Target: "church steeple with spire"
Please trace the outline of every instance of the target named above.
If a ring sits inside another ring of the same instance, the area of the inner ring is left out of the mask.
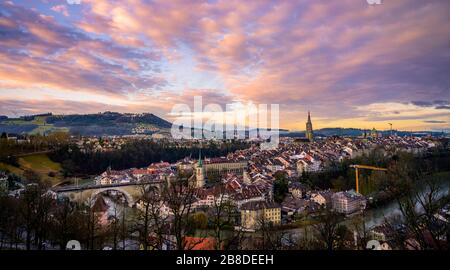
[[[311,142],[313,142],[314,139],[313,130],[311,118],[310,112],[308,110],[308,120],[306,124],[306,138]]]
[[[200,148],[199,154],[199,158],[197,163],[195,167],[195,187],[199,188],[204,186],[205,184],[205,172],[204,170],[203,163],[201,155],[201,150]]]
[[[200,148],[199,152],[198,167],[202,167],[203,166],[203,162],[201,156],[201,150]]]

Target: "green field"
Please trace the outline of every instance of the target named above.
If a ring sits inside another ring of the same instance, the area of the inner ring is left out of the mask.
[[[69,132],[69,129],[65,127],[56,127],[52,124],[50,124],[46,123],[46,116],[38,116],[33,119],[34,120],[28,121],[20,119],[9,119],[1,123],[8,125],[28,125],[32,124],[37,126],[36,128],[28,132],[29,134],[34,135],[40,134],[41,135],[48,134],[54,132]]]
[[[68,128],[62,127],[64,128],[54,127],[53,125],[47,124],[45,125],[41,125],[31,131],[30,134],[34,135],[38,134],[42,135],[44,134],[48,134],[54,132],[69,132]]]
[[[19,168],[8,164],[2,163],[0,161],[0,170],[5,171],[7,171],[15,174],[21,176],[23,175],[23,170]]]
[[[40,117],[35,117],[35,119],[30,121],[28,121],[21,119],[9,119],[3,122],[6,124],[16,125],[27,124],[43,125],[47,122],[45,122],[46,117],[44,117],[38,116]]]
[[[15,174],[19,176],[23,176],[25,170],[31,170],[35,172],[40,176],[43,181],[49,181],[53,185],[59,183],[64,178],[61,174],[61,165],[50,160],[46,154],[39,154],[33,155],[18,158],[19,167],[17,167],[2,163],[0,163],[0,170],[8,171]],[[50,177],[48,174],[51,172],[55,173],[55,177]]]

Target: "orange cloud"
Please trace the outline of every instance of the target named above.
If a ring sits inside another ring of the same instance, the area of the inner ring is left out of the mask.
[[[169,88],[178,81],[177,74],[162,75],[161,71],[179,63],[178,59],[193,58],[191,72],[216,75],[223,82],[223,86],[201,92],[210,98],[280,104],[285,126],[302,128],[304,121],[297,121],[295,115],[302,116],[308,109],[313,110],[320,125],[352,123],[378,123],[369,117],[372,104],[397,104],[436,98],[450,99],[448,71],[450,64],[448,49],[450,33],[448,22],[449,7],[445,0],[422,1],[418,0],[384,1],[383,5],[371,6],[364,1],[343,0],[339,1],[240,1],[236,0],[200,1],[146,1],[142,0],[112,1],[84,0],[80,20],[73,23],[73,28],[62,26],[56,19],[43,16],[36,11],[8,4],[1,7],[15,13],[13,17],[0,16],[0,27],[7,34],[0,41],[6,50],[0,51],[0,80],[35,88],[68,89],[75,91],[88,91],[108,97],[118,96],[152,102],[164,110],[168,110],[173,102],[182,101],[194,93],[187,87],[174,94]],[[424,123],[419,110],[411,112],[417,120],[398,120],[417,127]],[[141,104],[133,102],[125,106],[140,108]],[[55,11],[64,12],[63,8],[54,6]],[[435,112],[425,117],[431,118],[437,116]]]

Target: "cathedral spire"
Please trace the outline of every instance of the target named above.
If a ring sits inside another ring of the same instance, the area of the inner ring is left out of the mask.
[[[201,167],[202,167],[203,161],[202,163],[201,152],[201,148],[199,149],[199,153],[198,166]]]
[[[310,111],[308,111],[308,120],[306,124],[306,138],[311,142],[312,142],[314,138],[313,133],[313,129],[312,124]]]
[[[201,149],[200,147],[199,155],[199,159],[197,164],[195,167],[195,186],[196,188],[200,188],[204,186],[205,184],[205,180],[206,176],[205,169],[203,166],[203,164],[201,156]]]

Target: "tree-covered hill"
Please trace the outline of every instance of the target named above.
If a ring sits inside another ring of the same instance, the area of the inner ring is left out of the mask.
[[[30,134],[47,134],[56,131],[65,131],[69,132],[73,135],[97,136],[120,135],[127,135],[139,133],[150,134],[156,132],[167,130],[171,127],[171,123],[151,113],[133,114],[128,113],[104,112],[105,113],[89,114],[55,115],[50,113],[37,115],[23,116],[19,118],[10,118],[4,117],[0,118],[0,132],[19,134],[25,133]]]

